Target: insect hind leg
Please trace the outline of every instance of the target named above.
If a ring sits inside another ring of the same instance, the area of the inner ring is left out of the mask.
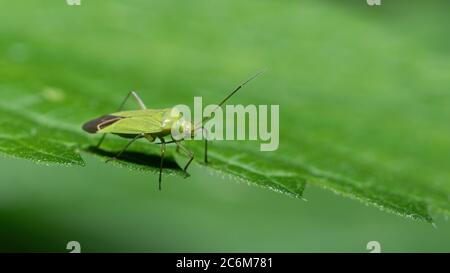
[[[135,91],[129,91],[125,98],[120,105],[117,110],[117,112],[120,112],[124,107],[129,98],[132,97],[134,98],[142,110],[148,109],[147,108],[142,100]],[[100,148],[101,145],[105,139],[107,135],[105,134],[104,133],[96,146],[96,148]]]
[[[103,134],[101,138],[96,146],[96,147],[98,150],[105,139],[107,135],[108,134]]]
[[[147,108],[142,100],[135,91],[130,91],[125,98],[119,107],[117,111],[121,111],[130,97],[133,97],[136,101],[142,110],[148,109]]]

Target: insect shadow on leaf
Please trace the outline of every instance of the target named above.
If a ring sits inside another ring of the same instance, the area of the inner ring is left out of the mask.
[[[159,169],[160,167],[160,160],[161,160],[160,156],[144,153],[133,151],[124,151],[121,155],[119,161],[121,161],[139,165]],[[99,148],[95,146],[90,146],[85,149],[86,153],[87,152],[101,156],[111,158],[117,155],[117,151],[109,151]],[[166,157],[164,163],[164,168],[182,172],[182,168],[177,164],[173,157]]]

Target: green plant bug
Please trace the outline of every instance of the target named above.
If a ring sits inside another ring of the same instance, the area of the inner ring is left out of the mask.
[[[131,139],[118,154],[105,162],[118,159],[136,140],[143,138],[152,143],[158,139],[161,146],[160,158],[159,183],[159,190],[161,190],[162,173],[165,150],[166,150],[166,144],[173,143],[177,144],[177,149],[182,151],[190,158],[183,169],[187,177],[188,175],[187,170],[194,158],[194,154],[180,143],[183,139],[179,140],[175,140],[172,135],[171,129],[174,123],[180,121],[182,115],[172,110],[175,108],[155,109],[148,109],[136,92],[131,90],[125,98],[116,112],[102,116],[87,122],[82,126],[83,131],[93,134],[103,134],[103,135],[96,147],[99,148],[108,134],[117,135],[121,137]],[[207,132],[203,125],[211,118],[204,118],[196,127],[188,121],[182,121],[181,127],[188,128],[192,136],[197,130],[201,129],[204,137]],[[217,108],[222,107],[224,103],[246,84],[264,72],[261,71],[239,85],[222,100],[217,106]],[[128,111],[122,111],[126,103],[131,96],[135,99],[141,109]],[[208,163],[208,141],[205,137],[204,156],[204,162]],[[170,141],[166,141],[167,137],[171,137]]]

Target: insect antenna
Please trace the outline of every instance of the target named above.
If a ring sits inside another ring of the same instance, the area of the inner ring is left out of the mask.
[[[223,99],[211,113],[214,113],[217,109],[221,108],[228,99],[229,99],[243,87],[248,83],[256,78],[262,74],[267,70],[265,69],[260,71],[245,81],[239,85]],[[211,119],[212,119],[212,116],[210,116],[202,119],[201,123],[200,121],[195,127],[195,130],[199,129],[199,125],[200,127],[204,124]]]

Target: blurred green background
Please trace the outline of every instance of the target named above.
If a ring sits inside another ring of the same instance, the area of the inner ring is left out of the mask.
[[[405,180],[430,181],[428,188],[449,187],[449,135],[450,37],[448,33],[448,3],[444,1],[383,1],[382,7],[370,7],[363,1],[196,1],[109,1],[81,0],[81,7],[68,6],[65,1],[0,1],[0,82],[3,100],[14,99],[14,93],[54,86],[72,91],[75,107],[85,107],[85,116],[67,115],[63,119],[77,127],[88,118],[115,108],[127,90],[137,89],[149,106],[158,107],[192,102],[192,95],[203,95],[210,103],[218,101],[229,88],[261,68],[270,68],[238,101],[244,104],[280,104],[282,120],[280,154],[299,162],[313,162],[321,167],[339,172],[350,168],[336,163],[339,147],[351,147],[353,153],[342,152],[342,163],[349,158],[362,166],[374,162],[383,169],[404,174]],[[349,251],[364,252],[368,241],[379,240],[383,251],[450,251],[450,223],[442,216],[434,214],[436,226],[395,216],[341,197],[308,184],[305,193],[306,202],[218,176],[199,166],[192,167],[190,178],[166,177],[163,192],[154,190],[155,174],[133,172],[108,165],[84,153],[87,164],[85,168],[36,165],[23,159],[0,158],[0,251],[65,251],[66,242],[73,240],[80,241],[83,251],[239,251],[246,252]],[[94,90],[103,97],[102,106],[87,99]],[[377,172],[369,169],[351,174],[360,179]],[[298,139],[303,154],[283,143],[295,144]],[[63,116],[57,108],[49,116]],[[328,152],[335,157],[324,161]],[[400,183],[395,187],[409,187]]]
[[[450,251],[450,223],[442,218],[437,219],[435,228],[430,224],[414,221],[383,212],[314,187],[307,187],[307,202],[259,188],[208,174],[204,170],[194,165],[189,179],[165,176],[163,192],[155,190],[155,176],[134,172],[106,165],[96,159],[87,157],[87,167],[44,167],[22,160],[1,159],[2,172],[1,195],[1,212],[0,238],[2,251],[49,251],[64,252],[68,241],[79,240],[83,251],[205,252],[304,252],[315,251],[340,252],[344,251],[365,252],[367,242],[375,240],[380,242],[382,251]]]

